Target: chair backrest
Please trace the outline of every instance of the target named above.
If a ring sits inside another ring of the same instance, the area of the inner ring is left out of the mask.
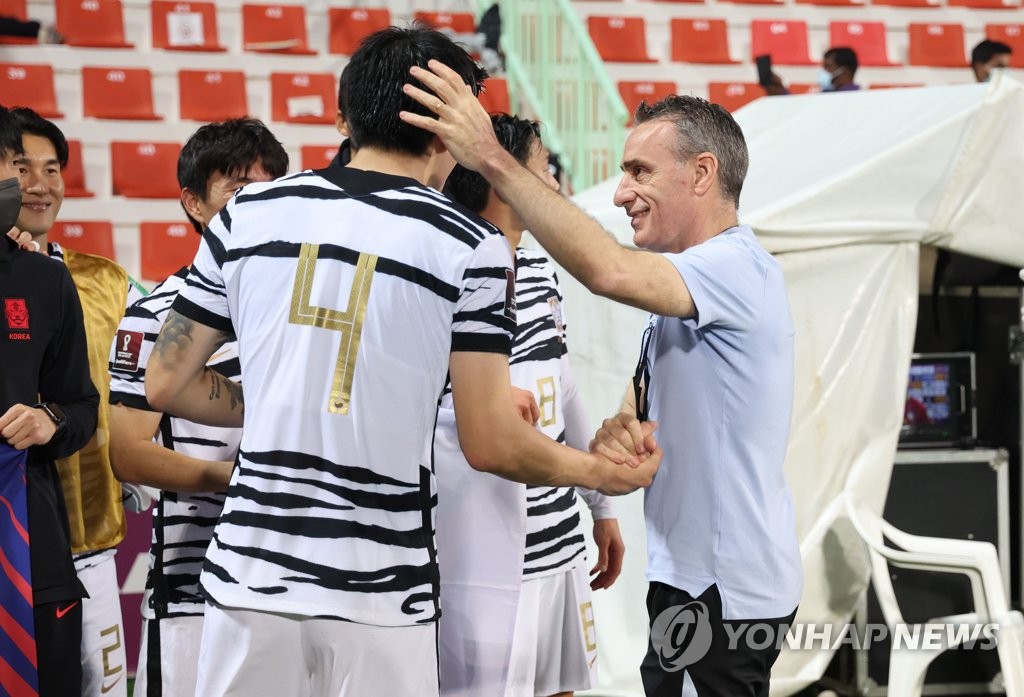
[[[630,116],[630,125],[633,121],[633,115],[640,104],[645,101],[649,104],[653,104],[675,93],[677,88],[676,83],[672,81],[619,81],[617,87]]]
[[[886,28],[884,22],[878,21],[833,21],[829,23],[830,35],[830,46],[840,46],[852,48],[856,52],[859,66],[880,67],[899,65],[889,60],[886,37]]]
[[[643,17],[611,16],[603,16],[591,15],[587,20],[590,36],[602,59],[611,62],[655,62],[648,55],[646,39],[646,25]]]
[[[807,22],[799,20],[751,20],[751,54],[753,58],[762,55],[771,55],[773,64],[780,65],[814,65],[819,62],[809,57]]]
[[[759,5],[779,5],[784,4],[782,0],[722,0],[736,4]]]
[[[796,0],[796,4],[801,4],[819,6],[842,7],[859,7],[867,4],[867,0]]]
[[[247,3],[242,5],[243,49],[247,51],[281,53],[303,55],[315,55],[316,52],[309,47],[306,20],[305,8],[301,5],[285,5],[251,4]]]
[[[53,66],[46,64],[26,64],[0,63],[0,94],[5,105],[9,107],[21,106],[31,108],[44,118],[62,118],[63,114],[57,108]]]
[[[1021,6],[1021,0],[947,0],[947,5],[952,7],[957,6],[975,9],[1008,10],[1019,9]]]
[[[302,169],[323,169],[329,165],[337,154],[339,147],[338,145],[303,145],[300,149],[300,160]]]
[[[27,6],[27,0],[0,0],[0,16],[7,16],[24,21],[28,19]]]
[[[911,23],[908,27],[909,42],[908,53],[908,61],[910,65],[940,67],[966,67],[964,35],[964,25],[952,23]]]
[[[719,104],[732,113],[752,101],[766,95],[763,87],[756,83],[730,82],[709,82],[708,87],[709,101]]]
[[[862,500],[850,491],[843,494],[847,517],[868,549],[872,572],[872,583],[886,623],[889,628],[905,623],[897,601],[886,559],[882,553],[884,549],[883,522],[881,518],[868,508]]]
[[[225,47],[220,45],[218,29],[216,7],[213,2],[178,2],[174,0],[151,0],[151,11],[152,46],[159,49],[219,52],[226,51]]]
[[[125,38],[122,4],[120,0],[57,0],[55,11],[57,31],[63,36],[66,43],[71,46],[111,48],[132,48]]]
[[[180,190],[177,180],[177,162],[181,147],[178,143],[166,143],[111,141],[111,155],[113,194],[133,198],[179,199]]]
[[[730,56],[726,21],[722,19],[694,19],[674,18],[670,20],[671,44],[671,61],[704,64],[729,64],[738,63]]]
[[[83,109],[84,116],[105,119],[132,120],[161,120],[154,112],[151,71],[145,68],[91,67],[82,67]]]
[[[335,75],[325,73],[282,73],[272,72],[270,76],[271,96],[271,120],[280,122],[318,124],[334,124],[337,112],[337,87]]]
[[[78,252],[97,255],[116,261],[116,255],[112,223],[107,221],[68,221],[58,220],[50,230],[48,234],[48,240]]]
[[[391,25],[391,16],[388,8],[328,8],[329,30],[329,52],[333,54],[352,55],[366,36]]]
[[[900,7],[909,8],[928,8],[940,6],[942,0],[872,0],[873,5]]]
[[[246,76],[241,70],[233,71],[181,70],[178,74],[180,119],[209,122],[242,117],[249,113],[246,92]]]
[[[173,221],[175,222],[140,222],[140,245],[141,275],[144,280],[162,281],[182,268],[191,264],[198,250],[201,237],[189,222]]]
[[[485,83],[485,89],[479,93],[479,100],[488,112],[492,114],[499,113],[511,113],[511,104],[508,84],[506,78],[501,78],[491,77]]]
[[[991,23],[985,25],[986,38],[1005,43],[1011,47],[1012,51],[1010,65],[1018,69],[1024,67],[1024,23],[1017,23],[1005,24]]]
[[[94,193],[87,189],[85,179],[83,154],[81,140],[68,140],[68,163],[62,171],[62,177],[64,181],[66,198],[84,198],[93,197]]]
[[[447,12],[425,11],[415,11],[414,18],[436,29],[449,29],[456,33],[473,33],[475,29],[475,20],[473,14],[469,12]]]

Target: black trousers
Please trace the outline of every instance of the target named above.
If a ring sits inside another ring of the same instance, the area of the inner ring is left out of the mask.
[[[35,633],[40,697],[81,697],[82,687],[81,649],[82,633],[82,600],[74,599],[34,606]]]
[[[649,587],[647,606],[651,630],[647,653],[640,667],[646,697],[768,697],[771,668],[777,658],[796,611],[784,618],[723,621],[721,595],[714,584],[696,598],[672,586],[654,581]],[[685,684],[693,685],[684,692]]]

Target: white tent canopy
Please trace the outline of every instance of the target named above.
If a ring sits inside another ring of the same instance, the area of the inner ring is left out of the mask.
[[[1008,264],[1024,266],[1024,196],[1020,190],[1024,165],[1024,86],[1005,78],[987,85],[874,91],[759,99],[736,114],[750,147],[751,165],[741,200],[741,220],[750,225],[784,268],[797,332],[795,404],[786,468],[795,503],[805,571],[805,590],[797,622],[846,623],[869,576],[867,556],[836,502],[844,488],[852,488],[882,511],[903,410],[907,372],[916,324],[919,244],[926,243]],[[616,411],[636,362],[645,317],[640,312],[593,296],[563,272],[570,346],[576,377],[595,423]],[[617,502],[627,548],[626,569],[615,588],[595,594],[600,652],[601,694],[643,694],[637,670],[646,645],[644,532],[640,494]],[[792,693],[818,678],[831,658],[830,652],[785,650],[775,668],[772,693],[779,695]],[[633,234],[625,213],[611,204],[617,180],[609,180],[577,195],[575,200],[626,245]]]

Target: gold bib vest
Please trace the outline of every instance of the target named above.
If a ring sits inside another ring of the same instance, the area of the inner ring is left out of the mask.
[[[72,552],[76,554],[114,547],[125,537],[126,526],[120,484],[112,472],[109,454],[109,382],[108,363],[110,347],[124,313],[129,278],[125,270],[106,258],[72,251],[64,248],[65,262],[77,288],[83,311],[88,347],[90,374],[99,396],[97,429],[88,443],[78,452],[57,462],[58,469],[69,516]]]

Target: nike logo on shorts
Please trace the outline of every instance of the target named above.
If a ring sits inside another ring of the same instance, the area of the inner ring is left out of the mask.
[[[79,604],[79,601],[75,601],[75,602],[68,606],[64,608],[56,607],[56,615],[57,619],[60,619],[76,606]]]

